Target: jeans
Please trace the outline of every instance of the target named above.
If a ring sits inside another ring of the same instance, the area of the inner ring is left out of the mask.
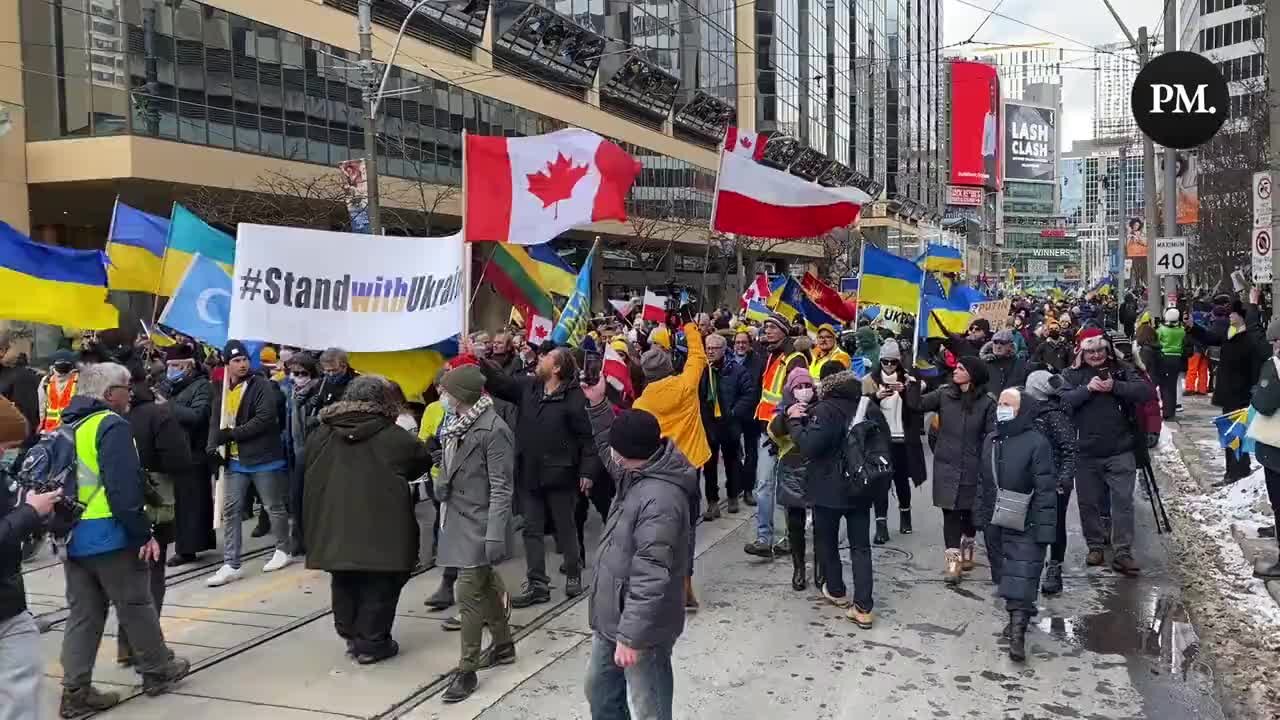
[[[64,564],[69,615],[65,627],[61,651],[61,663],[64,671],[63,686],[70,691],[90,685],[109,607],[115,607],[119,625],[126,630],[138,668],[144,675],[160,671],[172,657],[164,638],[150,585],[150,566],[140,559],[136,547],[85,557],[68,557]]]
[[[512,643],[512,637],[506,614],[504,598],[506,590],[498,572],[490,566],[461,569],[458,573],[455,588],[455,593],[460,610],[461,632],[461,658],[457,669],[462,672],[473,672],[477,670],[480,661],[483,627],[488,626],[495,646]]]
[[[671,661],[672,646],[668,645],[641,650],[636,664],[624,670],[614,663],[615,642],[597,634],[593,638],[592,651],[587,670],[585,690],[593,720],[671,720],[674,683]]]
[[[873,592],[873,571],[870,536],[872,499],[856,500],[854,506],[846,509],[827,508],[818,506],[814,508],[814,532],[815,554],[820,556],[828,592],[835,597],[843,597],[846,592],[838,540],[840,520],[844,519],[849,540],[854,589],[853,598],[855,605],[866,613],[874,609]]]
[[[331,595],[335,630],[355,654],[379,654],[389,645],[400,594],[409,577],[409,573],[356,571],[333,571],[331,575]]]
[[[962,538],[972,539],[976,537],[976,528],[973,523],[972,510],[951,510],[943,509],[943,525],[944,543],[946,549],[960,549]]]
[[[1102,550],[1106,544],[1105,532],[1101,521],[1103,498],[1109,496],[1111,505],[1112,533],[1111,542],[1117,556],[1130,555],[1135,531],[1134,502],[1134,489],[1137,471],[1135,458],[1132,452],[1125,452],[1114,456],[1098,458],[1081,455],[1077,460],[1077,480],[1078,506],[1082,528],[1089,550]]]
[[[905,442],[891,442],[891,459],[893,470],[892,486],[896,493],[899,509],[905,511],[911,508],[911,489],[910,468],[908,463],[906,446]],[[881,492],[877,493],[874,506],[876,519],[886,519],[888,514],[890,486],[886,484]]]
[[[564,559],[566,577],[581,577],[581,555],[575,530],[574,514],[578,489],[575,487],[533,491],[518,487],[525,518],[523,538],[526,553],[527,579],[530,586],[549,587],[550,579],[546,572],[545,542],[546,524],[548,516],[553,520],[558,545]]]
[[[723,418],[710,422],[706,427],[711,456],[702,469],[704,480],[705,497],[709,505],[720,501],[718,470],[718,461],[723,457],[726,478],[725,483],[727,497],[737,498],[746,490],[743,479],[741,433],[736,421]]]
[[[291,549],[288,514],[286,504],[289,482],[285,470],[253,473],[226,472],[222,513],[222,520],[224,531],[224,563],[238,569],[241,564],[242,536],[242,518],[241,513],[244,508],[249,488],[254,486],[267,508],[271,523],[271,530],[276,540],[276,550],[289,553]]]
[[[40,633],[31,614],[25,611],[13,617],[0,621],[0,720],[36,720],[40,715],[40,688],[43,666],[40,650]]]
[[[774,520],[776,485],[775,470],[777,456],[771,454],[769,448],[770,442],[767,435],[761,434],[756,468],[755,495],[757,501],[756,516],[757,541],[772,546],[774,533]]]

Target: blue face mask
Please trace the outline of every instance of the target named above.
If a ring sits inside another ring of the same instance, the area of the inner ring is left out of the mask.
[[[186,369],[178,368],[171,368],[166,369],[166,378],[170,381],[176,381],[182,379],[187,373]]]

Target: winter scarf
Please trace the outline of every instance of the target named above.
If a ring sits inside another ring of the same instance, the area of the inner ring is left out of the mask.
[[[445,424],[440,433],[440,440],[443,446],[444,454],[444,468],[452,467],[454,456],[461,437],[465,434],[484,411],[492,407],[492,398],[487,395],[482,395],[480,399],[466,411],[446,418]]]

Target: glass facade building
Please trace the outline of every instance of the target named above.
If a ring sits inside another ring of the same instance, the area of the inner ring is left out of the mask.
[[[852,0],[849,46],[852,50],[852,87],[850,101],[850,113],[852,122],[850,167],[881,184],[886,185],[887,159],[887,96],[886,87],[888,75],[885,70],[888,56],[887,47],[885,7],[886,0]]]
[[[887,96],[887,189],[890,197],[897,195],[917,202],[934,211],[942,212],[944,186],[944,165],[940,145],[942,134],[942,82],[941,31],[942,13],[941,0],[885,0],[887,64],[885,72]]]
[[[826,19],[827,33],[826,44],[827,66],[826,73],[827,151],[830,158],[849,166],[852,162],[852,143],[854,130],[852,121],[853,63],[853,52],[856,40],[853,31],[850,0],[826,0]]]
[[[774,132],[801,139],[803,125],[801,107],[802,96],[800,59],[804,51],[801,42],[801,24],[805,21],[800,11],[800,0],[756,0],[757,111],[757,131]]]

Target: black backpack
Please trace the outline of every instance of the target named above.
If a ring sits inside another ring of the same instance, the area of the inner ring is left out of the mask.
[[[80,503],[78,496],[78,471],[79,463],[76,450],[75,433],[79,423],[72,425],[64,423],[55,431],[42,435],[36,444],[28,450],[15,474],[21,502],[26,493],[47,493],[61,488],[62,496],[55,505],[52,513],[44,522],[44,526],[53,537],[64,544],[69,541],[72,529],[87,508],[87,503]],[[104,488],[99,485],[90,501]]]
[[[882,424],[866,416],[871,402],[870,397],[863,397],[854,416],[847,427],[843,446],[841,467],[846,490],[850,496],[861,497],[869,495],[873,490],[883,486],[891,477],[893,471],[890,452],[890,438]]]

